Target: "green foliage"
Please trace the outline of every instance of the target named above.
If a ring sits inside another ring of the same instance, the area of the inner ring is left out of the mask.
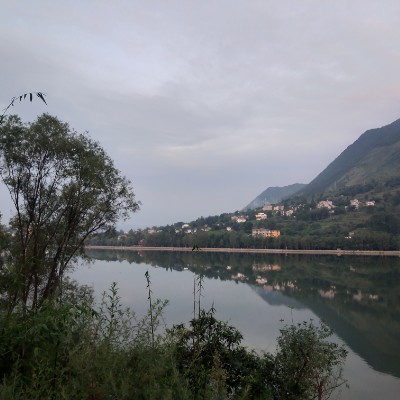
[[[274,359],[273,376],[273,384],[274,398],[287,400],[292,399],[326,399],[330,397],[334,389],[346,383],[341,372],[347,353],[344,347],[326,340],[333,332],[325,325],[315,326],[313,322],[286,326],[280,330],[281,334],[277,339],[278,345],[277,353]]]
[[[229,398],[268,399],[328,399],[334,390],[345,383],[341,373],[347,353],[344,347],[325,340],[333,334],[324,324],[317,326],[312,323],[286,326],[281,329],[281,333],[277,340],[278,348],[275,355],[269,354],[260,355],[240,345],[242,336],[235,328],[214,318],[215,309],[207,312],[203,310],[197,319],[193,319],[187,328],[181,324],[168,331],[169,334],[176,343],[177,359],[178,368],[188,380],[190,387],[195,391],[195,398],[204,399],[212,398],[221,391]]]
[[[141,318],[121,306],[117,286],[113,284],[109,292],[104,294],[99,307],[94,304],[91,292],[75,287],[65,292],[62,300],[44,302],[40,308],[29,312],[16,311],[10,314],[2,311],[0,317],[0,399],[74,399],[78,398],[97,399],[117,398],[122,399],[257,399],[326,398],[333,388],[343,383],[340,372],[345,356],[345,350],[332,343],[325,342],[331,331],[313,325],[293,326],[282,328],[276,355],[268,354],[260,355],[241,346],[242,335],[233,327],[216,319],[214,308],[207,312],[201,309],[199,317],[190,321],[189,326],[177,325],[166,332],[160,332],[154,337],[150,334],[152,324],[157,325],[162,313],[163,305],[155,301],[152,320],[146,315]]]
[[[387,232],[394,235],[400,234],[400,219],[395,213],[389,213],[382,212],[372,215],[367,224],[373,229],[379,231]]]
[[[78,134],[66,124],[47,114],[43,114],[32,124],[23,124],[17,116],[9,116],[0,128],[0,175],[9,192],[15,208],[15,215],[9,223],[15,233],[11,246],[12,262],[15,271],[14,278],[18,280],[18,286],[13,298],[21,300],[24,305],[30,304],[34,308],[60,288],[63,273],[83,247],[84,240],[91,234],[98,231],[106,231],[114,226],[118,219],[127,218],[130,213],[138,209],[130,182],[115,168],[113,163],[98,143],[83,134]]]
[[[241,346],[242,336],[238,330],[224,322],[219,321],[214,316],[215,308],[208,311],[201,310],[199,317],[191,320],[187,328],[183,324],[174,326],[168,333],[176,345],[176,356],[179,369],[188,380],[190,386],[194,391],[197,398],[209,399],[221,390],[228,396],[240,397],[246,393],[246,398],[265,398],[269,393],[269,388],[259,382],[259,374],[264,367],[264,358],[263,358]]]
[[[138,319],[132,312],[121,307],[115,283],[108,294],[104,294],[101,304],[96,308],[90,293],[77,293],[61,302],[46,302],[35,312],[0,313],[0,399],[75,399],[79,398],[96,399],[118,398],[123,399],[189,398],[185,380],[180,378],[175,366],[173,349],[161,336],[153,344],[148,334],[149,326],[148,316]]]

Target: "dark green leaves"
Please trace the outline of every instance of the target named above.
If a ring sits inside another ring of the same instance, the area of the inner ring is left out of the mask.
[[[56,290],[60,276],[81,249],[87,236],[95,232],[109,229],[120,219],[127,218],[130,213],[138,209],[130,182],[115,168],[113,162],[98,143],[82,134],[78,134],[66,124],[47,114],[43,114],[32,124],[24,124],[15,116],[8,117],[0,128],[0,175],[10,194],[15,207],[16,215],[10,222],[16,233],[13,245],[13,261],[22,275],[21,287],[23,292],[22,300],[25,305],[31,293],[34,293],[33,308]],[[43,93],[37,96],[42,99]]]

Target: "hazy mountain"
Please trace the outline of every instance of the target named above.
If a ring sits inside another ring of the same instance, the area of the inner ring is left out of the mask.
[[[273,204],[280,202],[283,198],[287,197],[297,192],[307,186],[306,184],[295,183],[295,184],[290,185],[282,187],[269,187],[248,204],[244,209],[252,209],[256,208],[261,207],[266,203]]]
[[[352,144],[348,147],[312,181],[304,188],[300,192],[300,194],[307,195],[339,189],[345,187],[370,184],[384,184],[390,181],[400,184],[400,119],[392,123],[383,127],[369,130],[364,133]]]

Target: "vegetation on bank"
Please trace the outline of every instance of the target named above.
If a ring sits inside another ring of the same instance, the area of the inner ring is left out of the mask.
[[[70,285],[65,288],[63,297],[44,302],[35,312],[20,308],[11,313],[0,312],[0,398],[8,399],[133,399],[328,399],[333,390],[345,383],[341,373],[347,350],[327,340],[332,332],[323,324],[306,323],[282,327],[275,354],[258,354],[241,345],[242,335],[233,327],[216,319],[214,309],[207,311],[201,309],[189,323],[178,325],[166,330],[160,328],[163,303],[158,300],[152,304],[147,315],[138,318],[131,310],[122,308],[115,284],[104,297],[100,305],[96,307],[90,292]]]

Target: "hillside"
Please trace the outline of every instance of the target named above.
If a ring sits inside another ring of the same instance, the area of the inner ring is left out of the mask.
[[[297,183],[282,187],[269,187],[248,204],[243,210],[253,209],[261,207],[265,204],[272,204],[280,202],[282,199],[291,195],[306,187],[306,184]]]
[[[334,191],[348,187],[360,185],[364,186],[370,184],[385,184],[389,182],[400,184],[400,119],[388,125],[380,128],[368,130],[364,133],[352,144],[348,147],[312,181],[298,193],[306,196],[330,191]]]

